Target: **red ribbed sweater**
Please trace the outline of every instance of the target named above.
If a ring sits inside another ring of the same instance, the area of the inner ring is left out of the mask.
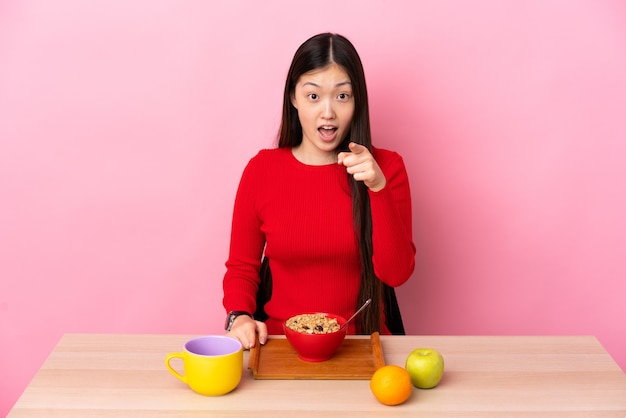
[[[255,312],[261,260],[264,249],[270,262],[273,284],[272,298],[264,307],[270,318],[266,321],[269,334],[283,334],[281,322],[294,315],[305,312],[329,312],[349,317],[356,308],[360,279],[360,265],[352,218],[352,201],[345,167],[337,164],[310,166],[299,162],[293,155],[290,147],[261,151],[250,160],[243,173],[235,200],[229,257],[226,263],[227,270],[223,282],[224,297],[223,302],[226,311],[239,310]],[[369,192],[373,227],[373,265],[377,277],[390,286],[399,286],[409,278],[414,269],[415,247],[412,240],[411,199],[407,174],[402,158],[395,152],[374,148],[373,153],[387,180],[386,186],[379,192]],[[352,323],[350,333],[355,331]]]

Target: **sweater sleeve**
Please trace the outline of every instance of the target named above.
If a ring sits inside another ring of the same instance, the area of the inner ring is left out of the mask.
[[[377,160],[387,180],[386,186],[378,192],[369,191],[372,219],[373,263],[375,273],[380,280],[393,287],[399,286],[406,282],[414,271],[416,249],[412,237],[412,217],[411,198],[408,177],[404,163],[400,155],[394,152],[389,152],[388,158]]]
[[[255,198],[260,180],[256,162],[254,157],[246,167],[242,175],[235,199],[231,231],[231,238],[229,255],[226,265],[227,270],[223,280],[223,289],[224,293],[223,304],[227,311],[239,310],[254,313],[256,308],[256,295],[260,281],[259,272],[265,240],[255,206]]]

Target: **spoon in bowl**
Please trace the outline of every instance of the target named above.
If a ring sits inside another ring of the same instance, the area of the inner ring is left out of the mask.
[[[340,331],[347,326],[349,322],[350,322],[362,311],[371,303],[372,299],[370,298],[371,299],[367,299],[361,307],[342,325],[341,326],[338,331]]]

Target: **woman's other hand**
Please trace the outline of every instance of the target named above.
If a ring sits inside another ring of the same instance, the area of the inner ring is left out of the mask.
[[[246,350],[255,346],[257,332],[258,334],[258,338],[261,344],[265,344],[268,334],[266,324],[260,321],[257,321],[246,315],[239,315],[234,321],[230,331],[225,335],[238,339]]]
[[[386,184],[386,178],[372,155],[366,147],[362,145],[350,142],[349,147],[350,151],[346,152],[340,152],[338,155],[338,163],[344,166],[349,174],[353,175],[354,179],[358,181],[363,181],[366,186],[373,192],[377,192],[383,189]]]

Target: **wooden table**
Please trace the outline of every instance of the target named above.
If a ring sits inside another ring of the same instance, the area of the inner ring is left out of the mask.
[[[381,338],[386,363],[403,365],[409,352],[418,347],[431,347],[441,351],[447,364],[444,378],[437,388],[429,390],[414,389],[411,398],[404,404],[392,407],[379,404],[371,394],[368,380],[255,380],[247,369],[248,353],[244,357],[244,375],[238,389],[222,397],[205,397],[194,393],[165,369],[164,358],[167,353],[180,350],[191,335],[88,335],[70,334],[63,337],[10,412],[9,417],[201,417],[213,416],[228,417],[380,417],[395,416],[418,417],[559,417],[565,418],[626,417],[626,376],[594,337],[582,336],[385,336]]]

